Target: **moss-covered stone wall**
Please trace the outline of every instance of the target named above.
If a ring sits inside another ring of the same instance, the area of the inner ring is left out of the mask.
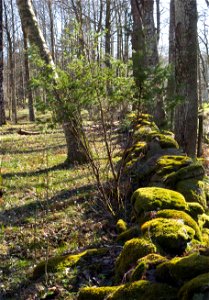
[[[93,299],[115,299],[119,300],[128,299],[134,300],[179,299],[189,300],[202,299],[209,299],[209,240],[208,189],[207,180],[201,160],[191,158],[185,155],[179,147],[171,132],[162,131],[154,124],[151,115],[142,115],[135,124],[135,130],[133,144],[130,148],[126,157],[126,176],[131,177],[132,187],[134,191],[130,200],[132,207],[132,212],[135,222],[119,220],[116,226],[118,233],[117,242],[124,245],[116,261],[115,268],[115,289],[111,291],[109,287],[82,288],[79,293],[78,299],[91,299],[91,290]]]

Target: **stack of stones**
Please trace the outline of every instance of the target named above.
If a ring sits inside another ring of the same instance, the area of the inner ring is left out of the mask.
[[[208,198],[207,194],[208,186],[201,160],[191,158],[182,153],[171,132],[162,132],[153,122],[149,115],[142,115],[135,125],[135,129],[133,145],[129,150],[126,160],[126,174],[131,177],[134,190],[131,200],[135,223],[130,225],[121,220],[117,222],[118,235],[117,242],[123,245],[122,250],[116,261],[115,270],[115,285],[110,287],[88,287],[81,289],[78,296],[78,300],[142,300],[171,299],[194,300],[209,299],[209,233]]]

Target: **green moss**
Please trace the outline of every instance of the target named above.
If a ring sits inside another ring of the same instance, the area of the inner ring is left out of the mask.
[[[186,156],[184,156],[178,155],[180,156],[174,155],[166,155],[161,157],[157,160],[157,164],[158,170],[155,172],[159,175],[164,175],[178,170],[183,167],[190,165],[192,163],[192,159]]]
[[[159,210],[161,211],[157,212],[156,217],[169,218],[178,220],[182,220],[183,221],[185,225],[187,225],[195,230],[195,235],[194,237],[198,239],[200,241],[202,240],[201,233],[200,229],[196,221],[190,216],[186,213],[182,211],[172,210]]]
[[[41,262],[34,268],[33,273],[33,278],[35,279],[45,274],[45,271],[49,272],[54,273],[60,270],[62,270],[68,267],[72,267],[74,266],[81,261],[81,259],[87,258],[92,256],[101,255],[105,254],[108,250],[104,248],[102,249],[90,249],[75,255],[71,255],[59,256],[50,258],[46,261]]]
[[[131,277],[131,281],[136,281],[140,279],[144,275],[147,270],[156,268],[156,266],[168,260],[164,257],[158,254],[156,254],[152,253],[154,254],[149,254],[146,256],[138,260],[136,268],[133,271]]]
[[[202,238],[204,243],[208,248],[209,246],[209,229],[207,228],[203,228],[202,231]]]
[[[149,125],[143,125],[139,124],[141,125],[137,125],[136,130],[134,133],[134,139],[137,140],[145,139],[149,141],[147,137],[151,135],[149,134],[154,134],[152,133],[158,134],[158,132],[155,127],[153,127]]]
[[[174,148],[178,149],[179,147],[178,143],[177,142],[172,136],[160,133],[159,133],[156,131],[150,131],[152,132],[148,132],[147,137],[146,135],[147,141],[152,141],[153,139],[157,140],[162,148]]]
[[[202,181],[195,179],[186,179],[188,180],[184,180],[177,183],[176,190],[182,194],[183,194],[187,202],[197,202],[203,206],[205,209],[207,206],[205,188],[205,183]]]
[[[170,184],[175,185],[178,181],[182,181],[188,179],[203,179],[205,172],[205,171],[201,163],[200,162],[196,162],[188,166],[182,168],[175,172],[172,172],[172,173],[165,176],[164,177],[165,182],[168,184]]]
[[[175,283],[181,284],[181,283],[189,280],[195,277],[208,271],[209,269],[209,257],[201,255],[198,253],[194,253],[186,257],[180,258],[175,258],[158,266],[156,270],[156,275],[157,279],[166,282],[169,277],[171,277],[171,280]]]
[[[187,208],[187,204],[184,198],[180,193],[167,189],[156,187],[145,187],[147,188],[142,188],[138,189],[134,192],[132,197],[131,199],[135,214],[138,216],[150,211],[156,211],[162,209],[169,209],[184,210]]]
[[[203,213],[199,218],[199,223],[201,228],[208,228],[209,230],[209,216],[207,214]]]
[[[126,222],[124,220],[120,219],[119,219],[116,224],[116,228],[118,233],[121,233],[127,230],[127,226],[128,227]]]
[[[133,238],[125,243],[124,247],[123,247],[122,251],[117,259],[116,264],[116,281],[119,281],[124,275],[131,267],[132,265],[136,263],[138,259],[148,254],[156,252],[156,247],[149,241],[143,238]]]
[[[177,290],[165,284],[162,284],[152,283],[148,281],[144,280],[140,280],[123,286],[111,294],[107,297],[107,300],[154,300],[158,299],[163,300],[177,300]]]
[[[126,159],[126,163],[127,163],[132,160],[135,159],[136,159],[142,156],[146,153],[147,149],[147,143],[145,142],[138,142],[136,143],[128,150],[128,154]]]
[[[105,297],[110,294],[117,290],[120,287],[116,286],[108,287],[110,286],[106,287],[87,287],[80,289],[77,300],[104,300]]]
[[[182,254],[186,247],[188,242],[192,240],[195,234],[195,230],[185,224],[180,220],[169,219],[161,218],[157,218],[147,222],[143,224],[141,228],[142,232],[146,237],[151,239],[155,244],[159,245],[162,249],[168,253],[175,254]]]
[[[184,300],[196,300],[196,299],[200,300],[204,300],[209,299],[209,273],[205,273],[194,278],[183,285],[178,294],[179,298],[179,299]]]
[[[139,237],[140,233],[140,229],[139,226],[136,226],[132,227],[118,235],[117,240],[119,242],[125,242],[133,238],[138,237]]]
[[[198,220],[198,216],[204,213],[205,210],[204,209],[201,204],[194,202],[190,202],[192,203],[188,203],[188,208],[187,213],[191,215],[196,221]]]

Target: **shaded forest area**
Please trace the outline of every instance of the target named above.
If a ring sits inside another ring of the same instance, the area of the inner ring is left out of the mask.
[[[1,132],[0,193],[0,299],[53,299],[104,300],[207,299],[209,278],[208,267],[209,232],[208,125],[208,15],[209,1],[183,0],[171,0],[167,2],[158,0],[0,0],[0,128]]]

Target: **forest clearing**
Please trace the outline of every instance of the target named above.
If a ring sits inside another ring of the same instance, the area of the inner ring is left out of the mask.
[[[0,300],[38,300],[51,299],[84,300],[209,300],[209,134],[208,130],[209,92],[209,1],[205,0],[46,0],[0,0]]]

